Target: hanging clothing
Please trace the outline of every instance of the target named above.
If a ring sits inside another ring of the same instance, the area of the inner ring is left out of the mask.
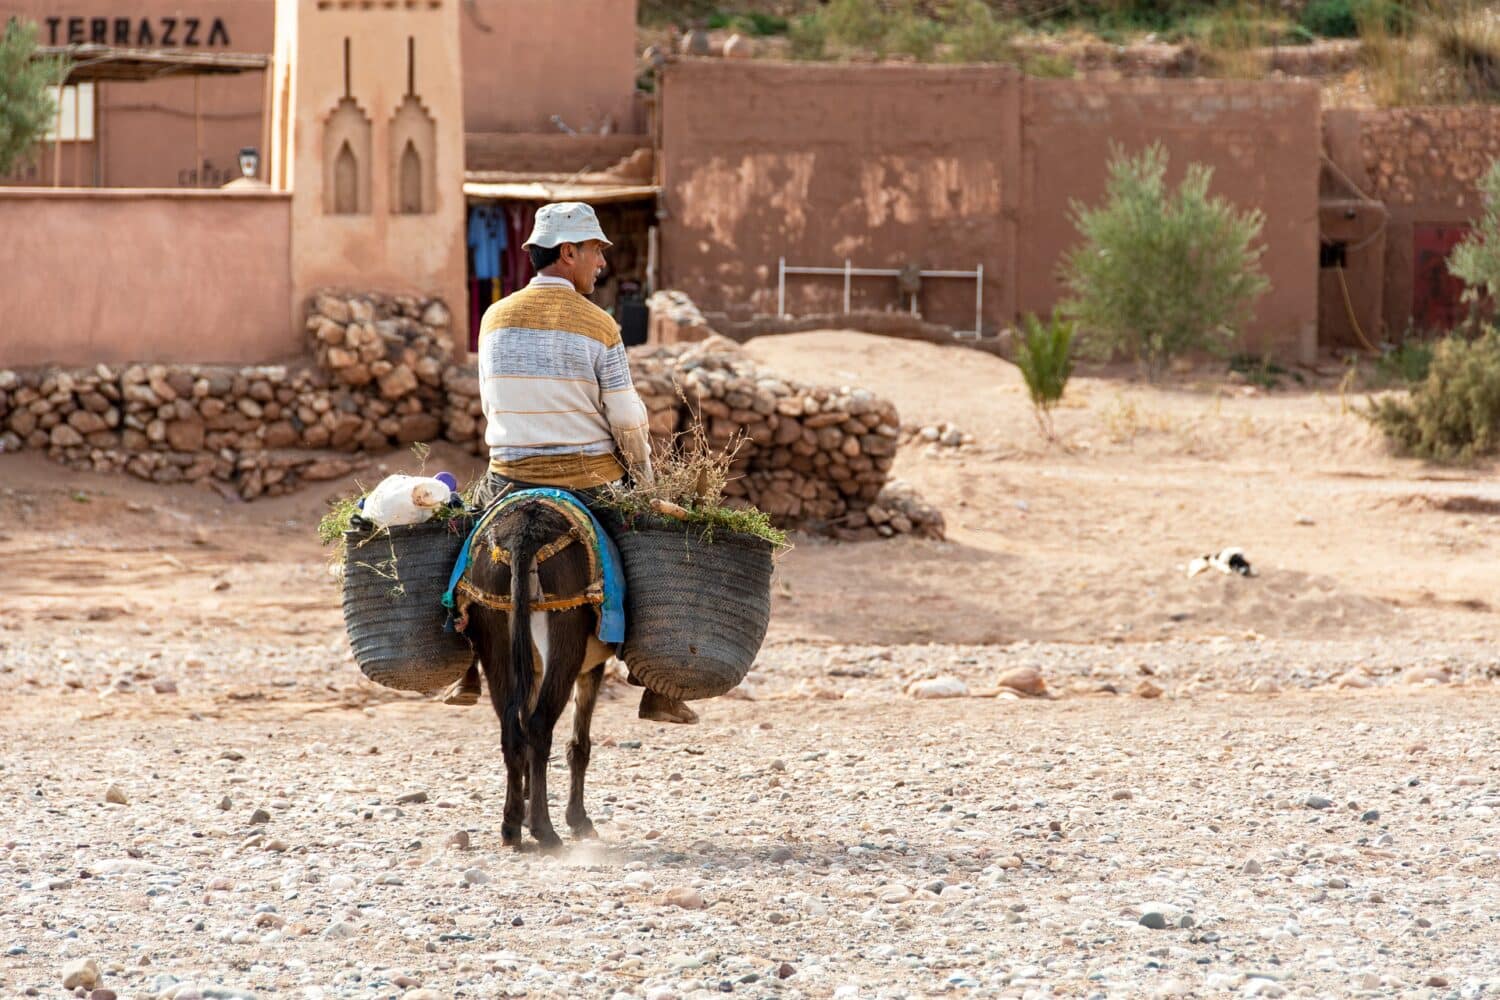
[[[502,272],[502,256],[509,244],[506,213],[501,205],[495,204],[472,205],[469,213],[467,243],[473,254],[474,267],[473,274],[478,279],[498,279]]]
[[[522,245],[532,230],[537,206],[529,203],[511,202],[504,205],[505,217],[510,236],[507,249],[504,254],[504,268],[501,275],[504,294],[509,294],[526,287],[534,273],[530,263],[529,255]]]

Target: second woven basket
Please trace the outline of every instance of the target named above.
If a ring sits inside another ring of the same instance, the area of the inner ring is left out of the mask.
[[[756,536],[715,527],[711,530],[664,518],[640,515],[615,535],[626,575],[627,635],[619,654],[642,684],[661,694],[685,700],[705,699],[724,694],[743,680],[757,656],[768,627],[773,564],[771,543]]]

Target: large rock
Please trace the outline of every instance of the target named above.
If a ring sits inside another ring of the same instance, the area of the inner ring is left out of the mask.
[[[399,419],[395,436],[400,443],[437,440],[441,433],[441,423],[438,418],[426,413],[407,414]]]
[[[88,989],[92,989],[98,986],[101,980],[100,968],[96,960],[92,958],[86,958],[73,961],[64,966],[62,972],[62,984],[65,989],[71,990],[81,987]]]
[[[350,320],[350,313],[348,305],[344,300],[327,293],[317,295],[314,301],[314,311],[340,324],[347,324]]]
[[[749,59],[754,57],[754,43],[748,38],[739,34],[733,34],[724,42],[723,54],[725,58],[734,59]]]
[[[192,452],[200,450],[203,446],[205,435],[205,425],[200,419],[190,419],[174,421],[166,425],[166,440],[172,450],[180,452]]]
[[[402,364],[396,366],[389,372],[379,379],[379,386],[382,396],[387,399],[394,400],[402,398],[415,391],[418,386],[418,381],[416,376],[410,368]]]
[[[295,426],[289,420],[278,420],[266,425],[263,431],[263,441],[267,449],[278,449],[290,447],[296,444],[299,439],[299,434]]]

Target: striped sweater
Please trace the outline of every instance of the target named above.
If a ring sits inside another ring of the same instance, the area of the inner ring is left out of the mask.
[[[561,278],[537,277],[528,286],[491,305],[481,321],[478,362],[491,472],[533,484],[583,489],[613,482],[624,474],[621,457],[637,478],[651,479],[647,412],[633,386],[624,347],[615,321]]]

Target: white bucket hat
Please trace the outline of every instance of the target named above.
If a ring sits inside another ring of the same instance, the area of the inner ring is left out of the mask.
[[[533,232],[523,245],[523,249],[535,247],[551,248],[566,243],[580,244],[589,240],[598,240],[607,247],[612,245],[604,234],[592,207],[583,202],[561,202],[542,206],[536,213]]]

